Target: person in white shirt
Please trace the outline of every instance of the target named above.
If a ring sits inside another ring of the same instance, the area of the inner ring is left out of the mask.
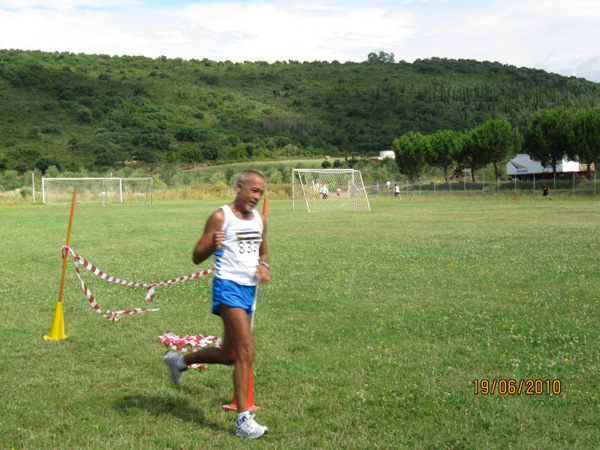
[[[224,326],[224,336],[221,348],[209,347],[183,355],[168,350],[162,358],[169,367],[169,375],[173,383],[182,384],[184,372],[190,364],[221,364],[234,366],[234,393],[238,410],[238,420],[236,424],[236,434],[241,437],[254,439],[262,436],[268,432],[267,427],[258,424],[249,412],[248,399],[250,369],[255,356],[255,349],[251,326],[251,317],[254,311],[258,283],[268,283],[271,278],[266,237],[266,218],[255,209],[265,191],[265,178],[257,171],[245,170],[239,176],[235,201],[218,209],[207,220],[203,234],[193,250],[193,260],[196,265],[214,255],[216,268],[213,283],[213,299],[212,312],[222,318]]]

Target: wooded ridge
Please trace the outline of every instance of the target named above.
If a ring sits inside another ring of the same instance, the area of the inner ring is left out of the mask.
[[[600,109],[600,85],[580,78],[560,76],[539,70],[474,60],[424,59],[411,63],[370,60],[360,63],[282,61],[273,63],[199,60],[159,57],[93,55],[36,51],[0,50],[0,170],[44,170],[50,165],[73,170],[79,167],[117,167],[136,161],[141,165],[188,164],[249,159],[271,159],[329,155],[334,157],[372,155],[391,148],[395,139],[410,131],[429,134],[442,130],[465,131],[492,119],[504,119],[523,132],[534,112],[560,107],[577,113]]]

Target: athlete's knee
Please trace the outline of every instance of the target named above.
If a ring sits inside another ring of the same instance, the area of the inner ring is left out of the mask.
[[[240,345],[237,353],[236,358],[242,362],[251,365],[255,358],[255,348],[253,342],[248,342]]]
[[[236,357],[234,356],[230,357],[224,357],[222,361],[222,364],[225,365],[234,365],[236,361]]]
[[[237,362],[242,362],[251,365],[254,360],[255,356],[254,346],[241,346],[236,353],[235,351],[222,353],[220,360],[220,363],[224,365],[233,365]]]
[[[222,364],[225,365],[231,365],[235,364],[236,360],[236,354],[233,350],[228,352],[224,352],[222,355]]]

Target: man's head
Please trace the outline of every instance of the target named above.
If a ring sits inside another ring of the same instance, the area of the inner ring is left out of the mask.
[[[265,179],[259,172],[252,170],[245,170],[238,176],[237,187],[237,194],[235,202],[238,209],[245,212],[249,212],[256,207],[265,191]]]

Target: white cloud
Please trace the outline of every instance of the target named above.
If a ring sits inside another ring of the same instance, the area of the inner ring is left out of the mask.
[[[600,56],[600,50],[596,44],[600,39],[600,31],[596,24],[600,22],[600,8],[587,0],[575,0],[569,3],[554,0],[541,3],[536,0],[510,0],[501,2],[479,2],[475,4],[448,2],[442,5],[438,4],[426,14],[417,14],[417,28],[424,31],[414,36],[409,45],[410,58],[433,56],[499,61],[511,65],[532,67],[569,74],[573,71],[581,77],[581,73],[577,68],[582,59],[592,60]],[[592,79],[600,82],[600,76]]]
[[[130,0],[105,0],[89,0],[85,1],[77,0],[53,0],[50,2],[42,2],[39,0],[2,0],[0,3],[0,8],[3,9],[8,8],[21,10],[30,8],[46,10],[60,10],[80,8],[107,8],[131,6],[140,4],[140,1]]]
[[[135,54],[140,53],[134,50],[142,47],[146,41],[143,30],[131,29],[126,18],[118,16],[108,12],[89,10],[79,11],[56,11],[30,10],[26,13],[12,13],[0,12],[0,23],[2,27],[0,38],[4,48],[33,49],[38,49],[46,51],[68,51],[78,53],[95,53],[126,54],[129,49]]]
[[[324,0],[311,3],[262,1],[191,1],[93,0],[56,0],[42,4],[39,0],[0,0],[0,43],[5,48],[37,49],[51,51],[141,55],[241,61],[246,60],[312,60],[364,61],[371,51],[395,52],[396,60],[412,61],[418,58],[441,57],[499,61],[506,64],[539,68],[567,75],[582,76],[600,82],[600,26],[600,7],[596,6],[596,0],[548,1],[542,3],[537,0],[454,0],[354,1]]]
[[[360,10],[342,10],[334,8],[295,7],[283,8],[273,4],[211,4],[194,6],[184,11],[168,12],[169,16],[182,28],[186,29],[190,40],[199,44],[202,51],[212,51],[214,55],[202,55],[219,59],[248,60],[259,59],[273,61],[278,59],[319,60],[356,60],[356,49],[362,49],[359,60],[365,60],[369,51],[384,46],[396,45],[404,37],[410,34],[410,30],[401,28],[408,22],[406,14],[390,14],[382,9],[367,8]],[[164,34],[166,27],[174,27],[174,22],[159,27]],[[215,43],[216,49],[212,49],[205,43]]]

